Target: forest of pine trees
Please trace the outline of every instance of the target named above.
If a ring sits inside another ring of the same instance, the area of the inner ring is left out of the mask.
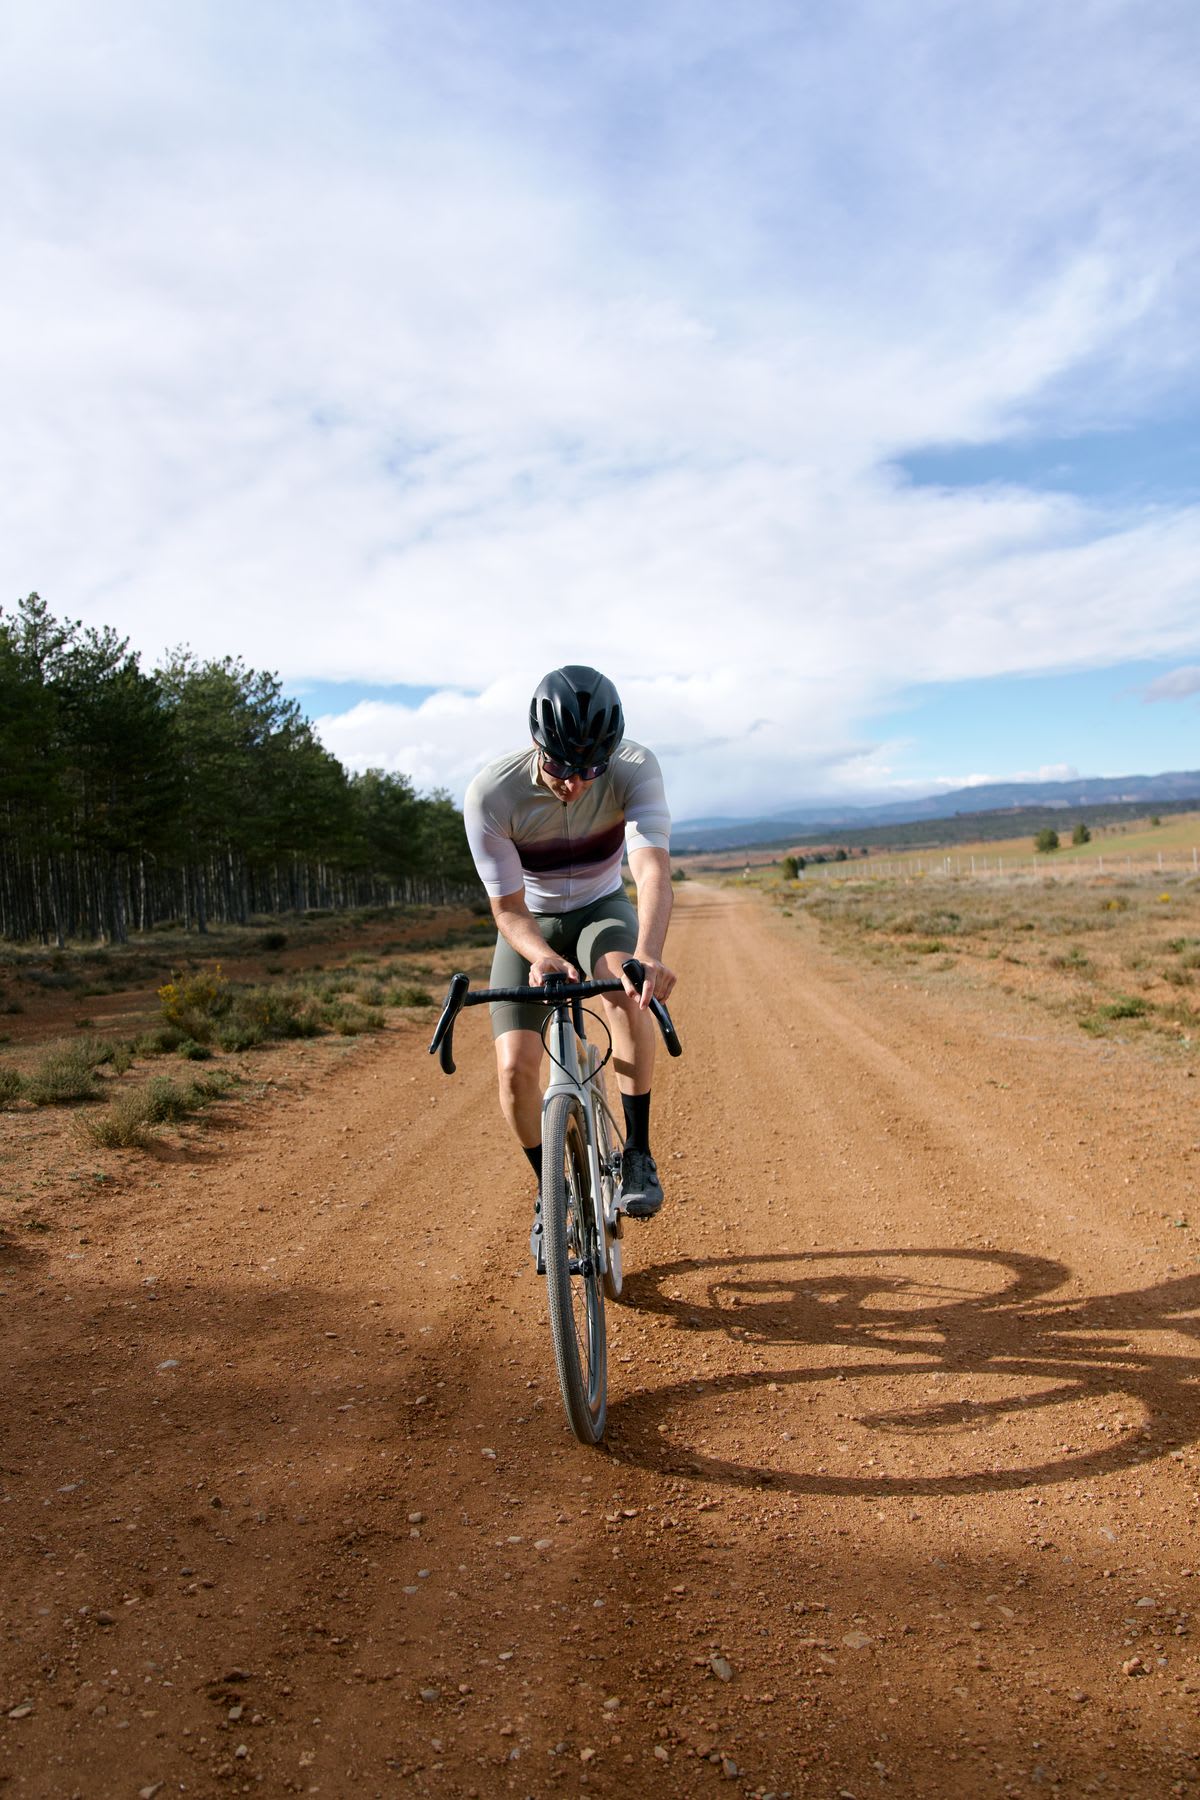
[[[35,593],[9,613],[0,612],[0,938],[62,943],[69,938],[126,940],[128,933],[171,921],[203,933],[211,922],[244,922],[256,914],[455,898],[478,890],[460,814],[446,793],[418,797],[407,777],[374,770],[351,776],[318,741],[297,703],[284,695],[275,676],[246,669],[239,660],[199,661],[188,651],[175,652],[163,667],[147,673],[117,633],[56,621]]]

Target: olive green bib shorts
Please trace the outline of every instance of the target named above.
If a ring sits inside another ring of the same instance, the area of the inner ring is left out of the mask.
[[[637,912],[621,887],[613,893],[578,909],[557,914],[533,913],[534,920],[552,951],[576,965],[585,978],[593,978],[598,958],[614,950],[631,956],[637,948],[638,930]],[[490,1009],[493,1038],[518,1029],[540,1032],[548,1009],[539,1003],[491,1002]],[[499,935],[491,969],[491,987],[528,986],[530,965]]]

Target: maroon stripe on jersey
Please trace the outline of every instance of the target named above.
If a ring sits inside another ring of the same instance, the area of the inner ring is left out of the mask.
[[[572,840],[567,838],[516,844],[522,868],[534,873],[564,872],[603,863],[613,857],[623,847],[625,831],[624,822],[617,822],[608,828],[591,836]]]

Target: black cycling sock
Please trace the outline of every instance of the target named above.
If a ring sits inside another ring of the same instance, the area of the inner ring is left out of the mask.
[[[621,1095],[626,1129],[626,1148],[639,1150],[649,1153],[650,1147],[649,1138],[650,1092],[639,1095]]]
[[[523,1151],[535,1173],[540,1188],[542,1173],[542,1147],[540,1143],[534,1146],[522,1146]]]

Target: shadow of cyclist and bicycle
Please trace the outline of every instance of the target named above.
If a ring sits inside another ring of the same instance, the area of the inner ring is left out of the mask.
[[[639,1312],[663,1315],[698,1345],[686,1378],[655,1387],[645,1383],[610,1404],[610,1431],[626,1458],[731,1484],[799,1494],[892,1497],[978,1494],[1092,1478],[1145,1464],[1200,1436],[1200,1353],[1179,1348],[1178,1340],[1200,1341],[1200,1276],[1182,1275],[1144,1289],[1079,1298],[1057,1297],[1071,1271],[1059,1261],[1012,1252],[955,1248],[793,1253],[662,1264],[627,1277],[626,1297]],[[826,1408],[834,1381],[847,1424],[831,1432]],[[872,1465],[842,1472],[828,1466],[839,1455]],[[728,1368],[716,1366],[714,1344],[728,1342]],[[864,1404],[863,1387],[876,1386],[882,1404]],[[757,1449],[747,1452],[741,1440],[753,1428]],[[1129,1417],[1104,1414],[1116,1402]]]

